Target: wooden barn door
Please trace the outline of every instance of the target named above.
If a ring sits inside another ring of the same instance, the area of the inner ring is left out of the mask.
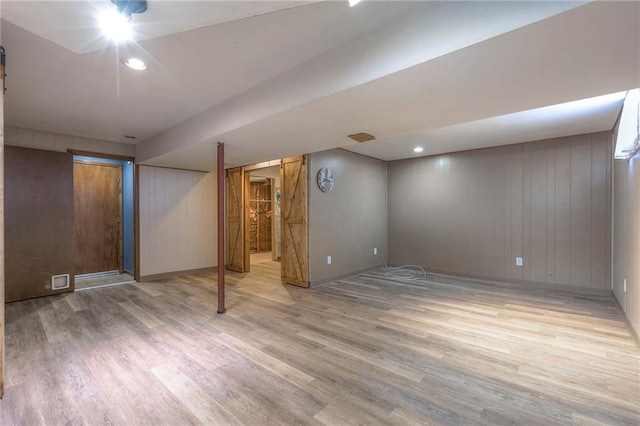
[[[227,235],[227,269],[239,272],[248,272],[250,259],[248,254],[249,244],[245,244],[245,227],[248,205],[246,201],[248,194],[247,184],[249,175],[245,173],[242,167],[227,170],[226,175],[226,201]]]
[[[283,158],[281,168],[281,207],[282,229],[282,248],[281,269],[282,281],[304,287],[309,287],[308,270],[308,229],[307,208],[308,204],[307,193],[307,168],[305,156]]]
[[[76,275],[117,270],[122,273],[122,237],[121,233],[122,211],[122,167],[117,164],[82,162],[74,162],[74,216]]]

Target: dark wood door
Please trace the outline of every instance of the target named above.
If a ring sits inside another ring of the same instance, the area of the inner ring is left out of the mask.
[[[75,229],[76,274],[83,274],[117,270],[122,271],[121,236],[122,202],[122,166],[115,164],[83,162],[74,162],[74,205]]]
[[[282,248],[281,273],[283,282],[305,287],[309,287],[308,270],[308,225],[307,212],[308,208],[307,189],[307,171],[306,160],[304,156],[283,159],[281,167],[281,192]]]

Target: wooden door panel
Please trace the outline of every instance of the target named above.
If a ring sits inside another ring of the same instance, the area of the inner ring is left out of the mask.
[[[226,206],[227,228],[227,269],[239,272],[245,272],[245,262],[244,199],[244,175],[242,167],[227,170],[226,175]]]
[[[76,264],[75,274],[82,274],[117,270],[122,272],[121,249],[121,218],[122,214],[121,185],[122,167],[116,164],[79,162],[74,162],[74,220]]]
[[[250,214],[250,174],[243,169],[243,200],[242,209],[244,224],[244,251],[243,255],[244,265],[244,272],[250,272],[250,234],[248,228],[249,228]]]
[[[305,287],[309,287],[308,270],[308,229],[307,208],[308,204],[307,195],[307,170],[305,156],[283,159],[281,169],[281,189],[282,253],[281,263],[282,281],[288,283]]]

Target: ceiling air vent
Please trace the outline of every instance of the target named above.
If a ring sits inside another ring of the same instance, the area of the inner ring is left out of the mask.
[[[51,277],[51,286],[52,290],[57,290],[69,288],[70,282],[69,284],[69,279],[70,275],[68,274],[63,274],[59,275],[55,275]]]
[[[360,143],[371,141],[376,139],[375,136],[371,135],[367,133],[355,133],[357,134],[348,135],[348,137]]]

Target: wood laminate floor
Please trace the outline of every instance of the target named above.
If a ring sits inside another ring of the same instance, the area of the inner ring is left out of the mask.
[[[250,254],[250,263],[251,265],[269,262],[272,262],[272,252],[270,251],[268,252],[254,253]]]
[[[215,273],[201,274],[153,282],[103,288],[6,304],[6,395],[0,403],[0,425],[122,424],[239,424],[256,425],[279,424],[341,425],[350,424],[525,424],[640,424],[640,354],[611,298],[577,295],[560,291],[533,290],[433,276],[419,285],[389,282],[380,270],[308,289],[279,284],[279,263],[252,264],[252,274],[228,274],[226,315],[216,315]]]

